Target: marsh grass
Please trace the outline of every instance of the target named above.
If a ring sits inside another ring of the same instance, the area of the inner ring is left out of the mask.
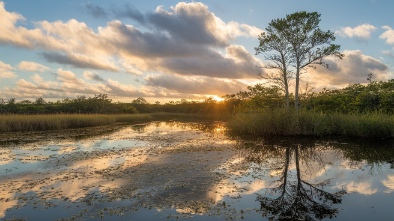
[[[383,138],[394,138],[394,116],[380,113],[356,114],[348,114],[334,113],[324,114],[307,111],[301,111],[297,114],[292,111],[287,111],[283,109],[263,109],[246,112],[244,111],[236,113],[228,124],[230,131],[235,134],[246,135],[283,135],[306,136],[333,136]]]
[[[56,130],[88,127],[109,125],[113,124],[122,123],[134,123],[151,120],[153,118],[149,115],[145,114],[106,115],[96,114],[88,115],[84,115],[60,114],[54,115],[0,115],[0,132],[34,131]]]
[[[124,123],[130,124],[137,123],[146,122],[154,120],[165,120],[188,121],[222,120],[229,116],[214,114],[210,115],[204,114],[164,113],[136,114],[121,114],[117,115],[101,114],[65,114],[43,115],[0,115],[0,133],[8,132],[39,131],[70,129],[110,125]]]

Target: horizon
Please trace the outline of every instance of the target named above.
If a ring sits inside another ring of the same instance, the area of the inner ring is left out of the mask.
[[[372,0],[342,2],[338,0],[325,4],[301,0],[293,2],[279,1],[251,1],[243,2],[211,1],[191,2],[167,1],[163,4],[158,1],[117,1],[116,4],[103,1],[59,1],[55,3],[50,1],[38,1],[30,4],[17,0],[5,0],[0,2],[0,41],[0,98],[7,99],[14,98],[18,101],[26,99],[30,100],[41,97],[48,101],[53,101],[80,96],[91,97],[95,94],[107,94],[113,101],[130,102],[138,97],[144,97],[149,103],[183,100],[204,100],[210,97],[218,99],[226,94],[231,94],[243,91],[257,83],[265,83],[257,76],[262,70],[256,67],[264,63],[263,57],[255,54],[254,47],[258,46],[258,35],[262,33],[272,19],[281,18],[297,11],[315,11],[321,14],[320,28],[334,32],[337,39],[334,43],[341,45],[341,52],[345,54],[344,60],[325,58],[331,68],[327,70],[323,68],[309,69],[302,80],[304,84],[309,82],[317,91],[325,87],[329,89],[338,89],[354,83],[368,83],[368,74],[373,73],[372,81],[385,81],[394,78],[394,21],[390,18],[393,2]]]

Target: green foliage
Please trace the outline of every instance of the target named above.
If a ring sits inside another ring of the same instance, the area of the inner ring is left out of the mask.
[[[41,97],[36,99],[34,103],[28,100],[24,100],[18,103],[13,98],[8,100],[8,103],[0,105],[0,114],[57,114],[61,113],[74,114],[76,113],[81,114],[128,114],[138,113],[137,109],[131,104],[123,103],[112,103],[112,100],[108,98],[107,94],[98,94],[91,98],[87,98],[84,96],[79,96],[74,99],[64,99],[63,101],[59,101],[55,103],[47,102]]]
[[[321,65],[328,68],[328,66],[322,59],[327,56],[332,55],[341,58],[345,56],[339,52],[341,46],[330,43],[336,39],[332,31],[324,31],[319,28],[320,18],[321,15],[316,12],[310,13],[303,11],[287,15],[285,18],[275,19],[271,21],[266,29],[266,34],[259,35],[260,44],[256,51],[257,53],[262,52],[270,52],[274,51],[274,53],[266,57],[267,60],[274,61],[271,67],[279,70],[283,84],[286,90],[288,86],[284,84],[288,82],[287,75],[292,72],[295,73],[296,84],[295,87],[295,96],[294,100],[295,110],[298,111],[299,95],[299,82],[301,71],[306,68],[316,65]],[[286,98],[288,94],[286,91]]]
[[[300,101],[305,109],[326,113],[330,112],[351,113],[362,113],[379,112],[389,114],[394,113],[394,79],[384,82],[373,82],[367,85],[355,84],[349,85],[348,87],[338,90],[324,90],[316,94],[313,94],[309,100]]]
[[[298,114],[295,110],[289,109],[284,109],[284,98],[277,87],[265,87],[258,85],[249,88],[248,97],[242,100],[235,110],[235,113],[229,123],[230,129],[239,134],[262,135],[295,135],[318,136],[336,136],[359,137],[394,137],[394,118],[392,115],[394,112],[394,80],[390,80],[386,82],[373,82],[367,85],[354,84],[340,90],[324,90],[318,93],[313,93],[302,96],[301,102],[302,108]]]

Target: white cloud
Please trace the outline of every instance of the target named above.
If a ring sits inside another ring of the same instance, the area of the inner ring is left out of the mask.
[[[189,3],[181,2],[167,11],[162,7],[158,7],[154,13],[147,16],[149,22],[155,26],[167,31],[171,36],[192,44],[203,44],[220,46],[224,46],[228,45],[230,41],[240,36],[244,36],[256,38],[263,31],[255,27],[244,24],[240,24],[236,22],[232,22],[226,23],[209,11],[208,7],[202,3],[196,2]]]
[[[254,66],[253,62],[238,62],[237,57],[225,57],[219,52],[233,46],[230,42],[240,36],[256,38],[262,31],[256,27],[231,21],[225,22],[210,12],[207,6],[201,3],[189,3],[181,2],[167,10],[160,6],[155,12],[138,15],[139,20],[143,19],[148,31],[144,32],[135,27],[116,20],[111,21],[104,27],[99,27],[97,33],[85,23],[72,19],[66,22],[60,21],[51,22],[47,21],[37,21],[33,30],[17,25],[17,21],[24,19],[22,15],[5,11],[4,4],[0,4],[0,10],[4,15],[3,20],[7,25],[1,27],[0,43],[33,49],[45,50],[40,54],[48,61],[80,68],[128,72],[138,74],[149,71],[157,71],[157,66],[164,66],[161,71],[167,70],[172,73],[182,74],[184,69],[196,68],[190,74],[197,75],[212,75],[216,77],[228,77],[221,75],[215,75],[216,72],[222,72],[223,67],[228,67],[230,78],[239,77],[254,77],[247,66]],[[197,60],[202,60],[209,56],[208,72],[197,70],[202,66],[189,64]],[[133,9],[133,13],[141,14]],[[124,9],[121,14],[125,16]],[[132,58],[133,62],[128,62]],[[215,67],[215,63],[220,64]]]
[[[1,61],[0,62],[0,79],[9,78],[14,78],[17,76],[12,72],[13,68],[12,66]]]
[[[387,65],[379,60],[364,54],[359,50],[346,50],[342,53],[346,56],[342,59],[330,57],[325,58],[325,60],[329,65],[329,69],[319,66],[315,69],[308,69],[308,73],[304,79],[315,85],[316,89],[321,89],[323,86],[331,89],[341,88],[351,83],[367,83],[366,79],[369,73],[373,73],[373,81],[384,81],[393,77],[393,73],[391,73]]]
[[[391,27],[387,26],[383,26],[382,28],[386,30],[383,34],[380,35],[380,38],[386,41],[387,44],[394,44],[394,31]]]
[[[337,31],[335,33],[343,37],[354,38],[361,40],[366,40],[370,39],[372,30],[373,32],[377,28],[372,25],[368,24],[363,24],[353,28],[349,27],[344,27]]]
[[[50,69],[50,68],[38,63],[34,62],[27,61],[23,61],[18,64],[18,67],[20,70],[34,72],[44,72]]]
[[[345,189],[350,193],[355,192],[365,195],[371,195],[377,192],[379,190],[376,188],[372,188],[372,184],[369,182],[356,182],[352,181],[346,185]]]
[[[387,178],[387,179],[381,181],[384,186],[387,187],[387,190],[384,192],[389,193],[394,192],[394,175],[389,175]]]

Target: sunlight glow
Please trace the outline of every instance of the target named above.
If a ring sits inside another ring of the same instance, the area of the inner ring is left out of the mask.
[[[215,96],[212,97],[212,99],[218,102],[220,102],[224,100],[224,98],[219,97],[215,95]]]

